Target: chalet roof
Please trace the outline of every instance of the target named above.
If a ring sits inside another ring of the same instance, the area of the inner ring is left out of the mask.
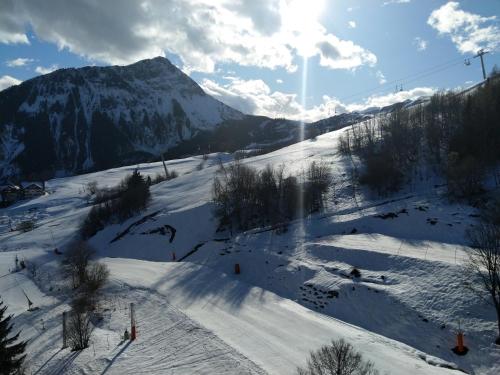
[[[0,187],[0,191],[7,191],[20,190],[21,188],[20,186],[13,184],[9,184],[11,183],[5,185],[1,185]]]
[[[22,185],[24,190],[29,189],[43,190],[43,186],[41,184],[33,182],[28,182],[30,183],[23,183]]]

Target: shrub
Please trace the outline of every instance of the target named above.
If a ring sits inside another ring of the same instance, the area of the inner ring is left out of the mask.
[[[365,158],[365,168],[359,179],[359,183],[367,185],[381,195],[398,190],[403,180],[403,174],[397,166],[389,153],[383,152],[375,153]]]
[[[31,231],[35,229],[35,222],[32,220],[23,220],[17,225],[16,230],[20,231],[24,233]]]
[[[371,362],[363,360],[362,355],[355,350],[351,345],[342,339],[333,341],[330,345],[324,346],[315,352],[311,352],[305,368],[298,368],[296,372],[300,375],[325,375],[329,374],[334,375],[375,375],[379,373]]]
[[[95,252],[95,250],[83,241],[73,241],[68,247],[63,256],[62,263],[63,272],[70,277],[73,289],[75,289],[84,284],[87,280],[87,269],[91,259]]]
[[[122,193],[122,191],[118,188],[120,187],[112,187],[114,188],[99,189],[97,190],[93,199],[92,202],[94,205],[109,202],[118,198],[119,198]]]
[[[86,188],[88,192],[92,195],[96,194],[98,191],[98,183],[95,181],[90,181],[89,183],[88,181]]]
[[[72,350],[82,350],[88,347],[91,335],[91,312],[87,311],[74,310],[68,315],[67,328],[67,334],[68,342]]]
[[[87,270],[86,283],[88,291],[93,294],[97,293],[105,284],[109,278],[109,271],[108,267],[104,264],[96,262],[93,262]]]
[[[349,131],[346,131],[338,137],[338,146],[339,150],[342,155],[350,155],[352,151],[351,148],[351,139]]]
[[[353,268],[350,273],[350,275],[356,278],[357,278],[361,277],[361,273],[357,268]]]
[[[167,168],[166,173],[167,174],[161,173],[157,173],[153,179],[151,184],[157,184],[161,182],[170,180],[175,178],[178,177],[178,173],[175,171],[169,171]]]
[[[317,163],[313,161],[306,171],[306,179],[304,189],[304,200],[303,200],[306,213],[311,213],[319,211],[323,209],[324,203],[323,198],[331,183],[331,172],[329,167],[324,163]]]
[[[455,152],[451,152],[448,158],[448,163],[446,172],[448,193],[455,198],[462,198],[469,199],[482,191],[482,186],[483,170],[477,159],[472,156],[468,156],[464,158],[460,158],[459,154]]]

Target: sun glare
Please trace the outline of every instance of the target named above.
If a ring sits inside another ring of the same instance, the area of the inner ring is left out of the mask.
[[[283,19],[286,26],[294,35],[295,45],[299,54],[304,57],[309,57],[315,54],[315,47],[311,41],[315,40],[315,34],[321,34],[323,27],[318,21],[324,9],[324,0],[285,0],[282,7],[283,11]]]

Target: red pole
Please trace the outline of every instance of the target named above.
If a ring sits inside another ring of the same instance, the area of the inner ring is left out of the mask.
[[[458,352],[462,353],[464,350],[464,346],[463,333],[461,332],[460,331],[457,335],[457,348]]]
[[[235,264],[235,274],[240,274],[240,266],[237,262],[237,264]]]
[[[462,331],[461,330],[457,332],[457,342],[456,346],[452,349],[455,354],[460,355],[466,355],[469,349],[464,345],[464,336]]]

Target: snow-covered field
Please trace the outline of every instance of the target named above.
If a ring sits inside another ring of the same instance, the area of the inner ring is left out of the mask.
[[[493,309],[465,288],[463,266],[468,252],[464,231],[478,220],[472,208],[447,202],[440,187],[434,187],[434,181],[424,181],[389,199],[377,198],[349,184],[353,161],[337,154],[337,140],[340,130],[267,154],[242,161],[257,168],[284,163],[289,172],[298,173],[312,160],[324,161],[332,167],[334,179],[325,212],[291,223],[286,233],[281,234],[262,228],[230,237],[227,233],[216,233],[217,221],[212,215],[211,188],[218,161],[231,162],[231,154],[211,154],[207,160],[197,157],[168,161],[168,168],[179,173],[178,178],[152,186],[153,199],[147,211],[121,224],[108,227],[89,241],[111,269],[111,281],[105,292],[103,319],[95,328],[90,348],[80,353],[61,350],[61,313],[68,308],[68,299],[57,280],[59,256],[53,252],[54,247],[63,250],[89,209],[85,185],[94,180],[102,187],[115,185],[137,165],[84,175],[51,180],[47,184],[50,194],[0,210],[0,292],[24,338],[30,338],[28,362],[32,374],[86,373],[203,374],[289,374],[304,363],[310,351],[333,339],[344,338],[351,343],[384,374],[459,374],[454,368],[476,374],[498,374],[500,370],[500,348],[493,345],[496,323]],[[139,329],[138,341],[120,344],[120,336],[129,323],[127,306],[131,301],[136,304]],[[451,352],[459,324],[464,330],[469,353],[462,358]],[[39,265],[36,276],[28,271],[10,273],[16,254]],[[35,219],[38,227],[30,233],[10,232],[9,226],[27,218]],[[139,165],[141,174],[153,176],[163,170],[161,163]],[[144,216],[156,213],[151,219],[132,227],[126,235],[111,243],[116,236]],[[175,228],[175,236],[146,233],[166,225]],[[25,292],[40,310],[28,313]],[[353,267],[361,272],[361,278],[349,277]],[[171,262],[174,252],[177,260],[194,250],[192,254],[180,262]],[[384,219],[376,216],[393,212],[398,216]],[[242,274],[234,275],[235,263],[240,264]]]

